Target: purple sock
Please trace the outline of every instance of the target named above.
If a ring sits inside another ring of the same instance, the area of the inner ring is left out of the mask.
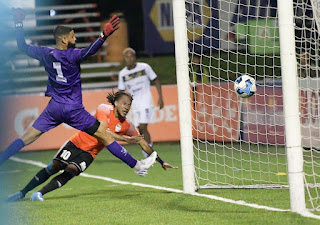
[[[136,165],[137,161],[135,158],[134,159],[128,151],[118,143],[115,141],[109,145],[106,146],[107,149],[115,156],[120,159],[124,162],[129,166],[132,168]]]
[[[0,165],[4,163],[6,161],[13,155],[18,152],[25,146],[24,142],[20,139],[15,139],[17,140],[13,141],[1,155],[0,158]]]

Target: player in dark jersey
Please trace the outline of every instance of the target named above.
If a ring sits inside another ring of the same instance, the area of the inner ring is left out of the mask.
[[[107,125],[104,121],[99,121],[93,116],[85,110],[82,104],[82,98],[80,74],[80,63],[84,61],[99,50],[108,36],[118,29],[120,20],[116,15],[112,17],[96,40],[86,48],[80,49],[75,48],[76,40],[73,29],[66,26],[57,26],[53,33],[56,41],[56,48],[40,47],[26,44],[24,36],[23,26],[23,22],[25,15],[22,9],[13,9],[13,13],[16,31],[16,36],[18,48],[29,56],[39,60],[43,64],[48,75],[48,79],[47,90],[45,95],[51,97],[51,99],[47,106],[31,127],[27,130],[25,134],[11,143],[0,156],[0,165],[4,163],[9,157],[20,151],[23,147],[32,143],[44,133],[64,122],[65,123],[77,129],[85,132],[99,139],[111,153],[133,168],[135,172],[147,169],[154,164],[155,159],[150,159],[148,164],[142,163],[134,158],[120,145],[115,140],[107,131]],[[67,180],[72,178],[76,169],[74,165],[70,164],[66,168],[64,173]]]

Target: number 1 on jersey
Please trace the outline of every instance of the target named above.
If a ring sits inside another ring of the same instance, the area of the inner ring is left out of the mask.
[[[57,73],[56,80],[62,82],[67,83],[67,79],[63,76],[62,68],[61,67],[61,63],[59,62],[53,62],[53,68],[56,69]]]

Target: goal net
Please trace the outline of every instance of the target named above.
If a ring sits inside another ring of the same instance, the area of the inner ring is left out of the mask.
[[[302,143],[304,151],[304,168],[306,187],[311,206],[316,210],[320,210],[320,200],[319,196],[320,192],[320,134],[319,108],[320,98],[319,50],[320,41],[319,37],[320,21],[320,0],[299,0],[294,3],[295,25],[295,31],[296,48],[298,67],[299,84],[300,90],[301,121]]]
[[[288,188],[288,167],[286,149],[283,85],[281,68],[279,26],[277,0],[185,0],[187,30],[190,86],[192,103],[191,108],[194,168],[195,172],[195,185],[197,189],[208,188]],[[297,72],[293,75],[298,79],[300,100],[299,106],[301,126],[295,129],[301,129],[301,139],[303,150],[303,165],[306,195],[309,200],[306,207],[315,209],[319,208],[320,158],[319,89],[320,81],[318,76],[319,66],[319,46],[320,0],[293,0],[295,29],[294,27]],[[233,89],[233,83],[237,77],[246,74],[256,79],[257,91],[255,95],[245,99],[238,96]]]

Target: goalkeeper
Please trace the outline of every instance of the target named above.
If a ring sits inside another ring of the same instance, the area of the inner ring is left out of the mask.
[[[105,147],[102,142],[84,132],[79,131],[66,142],[60,149],[50,164],[38,172],[30,182],[20,191],[8,197],[7,201],[10,202],[21,200],[25,197],[26,193],[43,183],[60,170],[68,171],[69,177],[62,176],[65,172],[55,177],[45,186],[38,192],[33,193],[31,196],[31,201],[44,201],[43,195],[60,187],[67,183],[69,180],[83,172],[92,162],[96,156]],[[150,157],[140,161],[142,162],[147,161],[152,157],[154,151],[138,132],[134,125],[126,120],[126,116],[130,109],[132,100],[132,96],[128,93],[120,91],[115,93],[109,93],[107,97],[108,101],[114,106],[103,104],[98,106],[95,116],[98,120],[104,121],[108,123],[108,131],[116,140],[131,143],[139,143],[142,148]],[[164,162],[158,155],[157,160],[165,171],[168,168],[178,169],[179,168]],[[143,176],[147,175],[147,170],[137,174]]]
[[[18,152],[24,147],[30,144],[36,140],[44,133],[56,127],[62,123],[68,124],[73,127],[99,139],[110,152],[131,167],[138,173],[143,173],[143,171],[148,169],[155,160],[155,155],[149,164],[142,164],[134,158],[106,131],[107,127],[105,123],[98,120],[88,112],[85,109],[82,103],[81,72],[80,63],[84,61],[99,50],[107,38],[119,28],[120,18],[114,15],[106,25],[99,37],[86,48],[81,49],[75,48],[76,42],[74,31],[72,28],[64,26],[57,26],[53,31],[56,42],[56,49],[43,46],[38,46],[28,45],[25,40],[22,21],[25,17],[24,11],[19,8],[14,8],[13,12],[16,30],[17,47],[29,56],[38,60],[43,63],[48,76],[47,88],[45,95],[51,98],[45,109],[35,121],[32,126],[28,128],[24,135],[12,142],[3,152],[0,156],[0,166],[12,156]],[[64,174],[65,177],[74,176],[71,174]]]

